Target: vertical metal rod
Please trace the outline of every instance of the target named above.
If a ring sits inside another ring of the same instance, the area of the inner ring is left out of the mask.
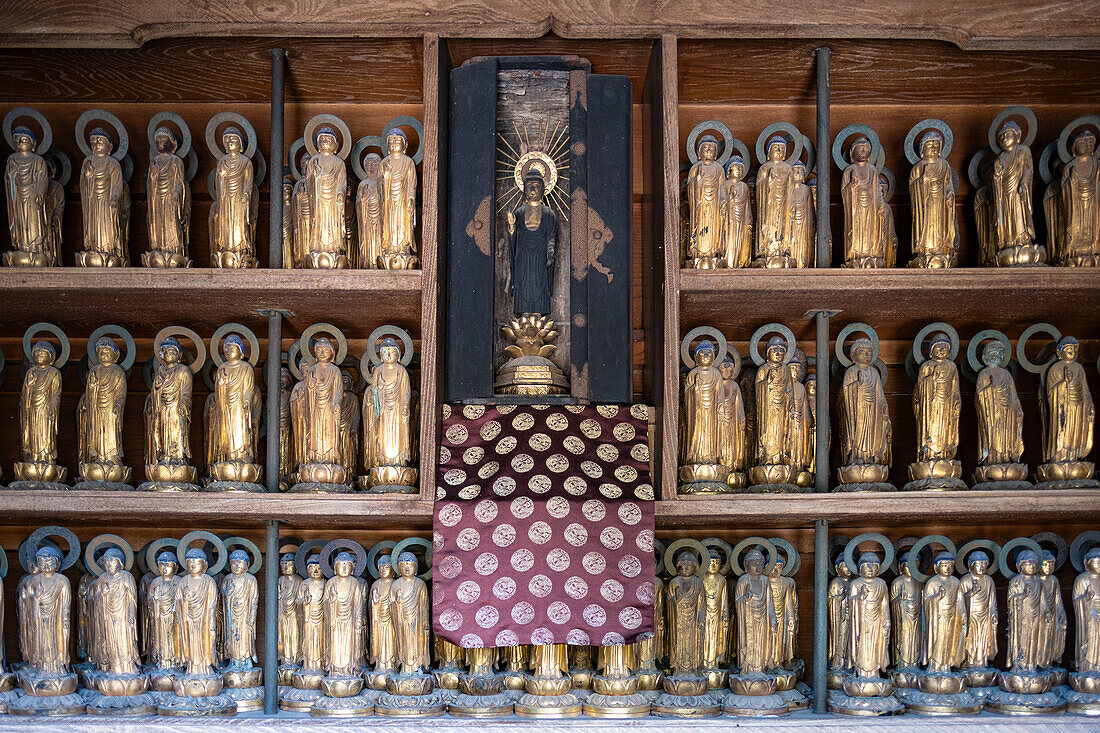
[[[282,353],[281,349],[282,311],[272,310],[263,312],[268,318],[268,351],[264,379],[267,392],[266,415],[266,454],[265,461],[266,487],[269,492],[278,492],[280,479],[279,470],[281,463],[279,434],[280,430],[280,408],[281,386],[280,382]]]
[[[279,533],[277,520],[267,520],[265,535],[265,564],[264,623],[265,629],[263,667],[264,691],[264,715],[273,715],[277,713],[278,665],[278,600],[277,596],[279,549]]]
[[[817,197],[816,226],[817,234],[816,267],[827,268],[832,265],[832,250],[830,216],[830,167],[831,163],[830,118],[830,70],[831,48],[821,47],[815,50],[817,77],[817,132],[816,136],[817,164]]]
[[[813,680],[813,712],[820,714],[826,713],[827,685],[828,618],[827,593],[829,580],[828,567],[829,562],[828,535],[828,522],[824,520],[816,520],[814,530],[814,637],[813,660],[814,667]]]
[[[817,391],[815,401],[816,424],[815,429],[815,492],[825,492],[829,490],[830,471],[829,458],[831,417],[829,412],[830,398],[830,356],[829,311],[817,311],[815,315],[816,329],[816,339],[815,350]]]
[[[268,168],[270,221],[269,226],[269,262],[268,267],[274,269],[282,267],[283,189],[284,103],[286,51],[280,48],[272,48],[271,53],[271,99],[270,122],[270,147]]]

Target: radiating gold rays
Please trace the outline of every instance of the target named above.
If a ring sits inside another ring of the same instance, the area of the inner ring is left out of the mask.
[[[524,176],[529,168],[534,167],[541,172],[546,182],[546,199],[561,221],[567,221],[569,217],[569,151],[568,126],[560,122],[551,129],[550,121],[546,119],[540,121],[536,130],[531,132],[524,121],[522,126],[512,121],[514,134],[499,133],[497,180],[510,186],[498,202],[498,211],[510,211],[521,199]]]

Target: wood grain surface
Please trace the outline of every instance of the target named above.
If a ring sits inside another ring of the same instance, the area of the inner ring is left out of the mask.
[[[417,37],[424,33],[438,33],[453,37],[500,37],[535,38],[550,32],[565,38],[637,38],[672,33],[688,38],[791,38],[922,39],[946,41],[967,48],[995,48],[1096,49],[1100,40],[1100,29],[1092,4],[1062,0],[1014,0],[1008,3],[955,2],[939,0],[911,3],[898,0],[875,4],[846,0],[824,4],[798,0],[780,3],[756,0],[733,4],[714,0],[636,0],[624,3],[599,0],[473,0],[456,4],[447,0],[420,0],[397,4],[380,0],[294,0],[287,2],[232,0],[216,3],[149,3],[138,0],[113,0],[108,6],[87,0],[61,0],[33,5],[6,0],[0,6],[6,25],[0,43],[7,46],[52,46],[133,47],[155,39],[194,36],[342,36]]]

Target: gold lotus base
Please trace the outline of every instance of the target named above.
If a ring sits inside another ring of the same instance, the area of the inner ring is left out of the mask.
[[[301,668],[296,665],[289,665],[284,663],[278,667],[277,674],[277,684],[280,686],[292,686],[292,674]]]
[[[999,672],[997,679],[997,686],[1005,692],[1020,695],[1040,695],[1051,690],[1054,682],[1054,677],[1050,672],[1042,671],[1010,671]]]
[[[893,694],[893,687],[889,680],[881,678],[849,676],[843,683],[843,692],[850,697],[865,698],[872,698],[887,697]]]
[[[324,696],[332,698],[343,698],[352,697],[358,695],[362,692],[365,683],[362,677],[342,677],[326,677],[322,680],[321,689]]]
[[[1087,461],[1071,461],[1073,462],[1044,463],[1037,468],[1037,478],[1041,483],[1070,481],[1091,479],[1095,471],[1095,464]]]
[[[298,669],[291,673],[291,683],[294,688],[302,690],[319,690],[325,676],[324,672],[317,670]]]
[[[966,668],[961,671],[966,675],[966,681],[968,688],[982,688],[989,687],[995,684],[999,670],[992,668]]]
[[[151,250],[142,254],[141,258],[142,266],[149,268],[188,268],[192,266],[192,261],[184,255],[177,253],[161,250]]]
[[[175,695],[179,697],[212,697],[220,695],[224,686],[223,676],[216,674],[209,675],[183,675],[176,678],[174,684]]]
[[[81,715],[86,712],[86,703],[80,695],[70,693],[58,696],[40,697],[27,695],[8,703],[7,708],[8,714],[18,716],[68,716]]]
[[[1085,673],[1077,672],[1069,674],[1067,681],[1069,686],[1075,691],[1086,694],[1100,695],[1100,671],[1093,671]]]
[[[15,251],[4,253],[3,258],[4,267],[50,267],[56,264],[53,256],[42,252],[29,252],[21,250],[15,250]]]
[[[873,464],[859,464],[841,467],[837,469],[838,481],[843,484],[880,483],[887,482],[889,477],[889,466]]]
[[[147,676],[139,674],[127,675],[101,674],[95,678],[95,687],[103,696],[120,697],[129,697],[141,695],[149,690],[149,681]]]
[[[292,712],[308,712],[312,709],[313,703],[323,696],[320,689],[300,689],[296,687],[280,691],[279,705],[280,709]]]
[[[529,693],[522,696],[514,705],[514,711],[517,716],[528,718],[549,718],[554,719],[578,717],[582,711],[582,704],[577,696],[567,693],[556,695],[544,695]]]
[[[896,667],[888,671],[889,678],[892,685],[897,689],[917,689],[919,682],[921,671],[918,667]]]
[[[229,482],[236,482],[256,484],[261,480],[262,470],[260,466],[256,464],[233,461],[213,463],[210,468],[211,477],[214,481]]]
[[[181,484],[194,484],[197,479],[197,471],[195,467],[187,465],[167,464],[145,464],[145,474],[148,482],[157,482]]]
[[[257,268],[259,263],[255,256],[250,253],[244,252],[240,253],[226,250],[211,253],[211,266],[215,268],[230,269],[248,269]]]
[[[79,464],[79,476],[81,481],[89,483],[100,482],[111,484],[128,484],[132,472],[130,467],[112,463],[92,462]]]
[[[1019,463],[1007,463],[1003,464],[994,464],[976,467],[974,473],[974,482],[978,484],[985,483],[1016,482],[1026,482],[1028,475],[1028,465]]]
[[[78,685],[77,675],[71,673],[51,676],[41,675],[27,668],[16,673],[18,683],[26,695],[34,697],[54,697],[70,695],[76,692]]]
[[[852,673],[852,669],[838,669],[830,668],[827,672],[826,681],[828,690],[834,690],[838,691],[843,689],[844,682]]]
[[[348,258],[345,254],[333,252],[312,252],[306,254],[300,262],[302,269],[321,269],[325,270],[342,269],[350,269],[350,262]]]
[[[606,696],[628,696],[637,693],[639,689],[639,679],[635,676],[619,678],[610,678],[598,675],[592,678],[592,689],[595,694]]]
[[[347,470],[343,465],[328,463],[309,463],[300,465],[298,476],[299,483],[345,484],[347,478]]]
[[[262,686],[263,674],[262,668],[257,668],[253,668],[224,670],[222,674],[225,689],[241,689],[254,688]]]
[[[459,694],[473,697],[484,696],[492,696],[500,693],[503,688],[503,678],[497,674],[477,675],[462,674],[458,676],[456,688]]]
[[[651,704],[641,695],[635,694],[623,696],[602,695],[597,693],[590,696],[582,705],[582,711],[585,716],[607,719],[628,719],[648,717],[651,710]]]
[[[572,683],[571,678],[567,677],[552,678],[536,677],[528,677],[525,681],[525,689],[528,694],[539,696],[558,696],[568,694],[572,688]]]
[[[572,668],[569,673],[573,690],[587,690],[592,688],[592,679],[595,673],[592,669],[578,668]]]
[[[665,693],[656,697],[651,706],[651,714],[661,717],[690,718],[704,718],[717,717],[721,711],[721,707],[714,696],[704,694],[696,696],[682,696]]]
[[[733,694],[740,697],[758,697],[775,695],[778,688],[776,677],[761,673],[729,675],[728,684]]]
[[[639,690],[647,692],[662,689],[662,685],[665,674],[659,670],[653,669],[641,669],[636,672],[639,683]]]
[[[75,258],[76,264],[81,267],[92,268],[117,267],[123,267],[128,264],[119,256],[111,253],[94,250],[85,250],[76,253]]]
[[[752,262],[752,268],[773,269],[793,269],[799,267],[797,259],[786,255],[778,254],[759,257]]]
[[[1018,267],[1041,266],[1046,265],[1048,258],[1047,252],[1044,246],[1036,244],[1029,244],[1002,248],[996,254],[996,265],[1000,267]]]
[[[461,718],[497,718],[511,716],[514,711],[514,705],[504,697],[499,695],[489,696],[470,696],[460,695],[447,704],[447,711],[450,716]]]
[[[397,270],[404,270],[419,269],[420,265],[420,260],[415,254],[409,253],[390,253],[379,256],[378,261],[380,269]]]
[[[142,694],[131,696],[110,696],[105,694],[86,702],[86,714],[94,716],[109,716],[113,717],[155,715],[158,709],[157,703],[150,694]]]
[[[41,462],[18,462],[14,464],[13,471],[15,478],[20,481],[64,484],[67,477],[67,468],[56,464]]]
[[[739,717],[777,717],[789,714],[790,710],[786,701],[776,693],[760,696],[743,695],[732,692],[725,696],[722,708],[723,712],[729,715]]]
[[[434,680],[431,675],[395,675],[389,677],[386,682],[386,692],[392,695],[407,696],[422,696],[430,694],[434,688]]]
[[[729,670],[725,669],[708,669],[703,671],[707,679],[709,689],[724,689],[729,682],[730,676]]]
[[[749,479],[751,483],[755,485],[776,484],[793,484],[797,474],[796,470],[793,466],[780,464],[752,466],[749,470]]]
[[[938,673],[928,672],[918,676],[918,689],[923,693],[935,695],[959,695],[967,690],[966,677],[963,673]]]
[[[854,697],[840,691],[836,691],[830,694],[828,702],[828,708],[830,712],[844,715],[864,717],[874,717],[900,714],[905,712],[905,706],[892,696],[876,697]]]
[[[663,691],[669,695],[683,697],[697,697],[705,695],[710,687],[707,677],[700,675],[674,675],[666,676],[663,682]]]
[[[910,481],[918,481],[926,479],[961,479],[962,471],[961,461],[939,459],[928,461],[918,461],[910,464],[908,470]]]
[[[368,687],[373,690],[382,691],[386,690],[387,679],[395,673],[392,671],[385,670],[381,671],[367,672],[365,675]]]
[[[680,481],[685,483],[706,482],[711,482],[724,483],[730,472],[730,467],[718,464],[690,464],[679,467],[679,475]]]
[[[372,715],[374,711],[374,704],[372,698],[366,695],[352,695],[354,696],[324,697],[318,699],[309,710],[311,717],[328,717],[339,718],[366,717]]]
[[[987,711],[1000,714],[1016,716],[1050,714],[1061,712],[1066,709],[1066,701],[1059,695],[1053,692],[1048,692],[1036,694],[1023,694],[1008,692],[1002,688],[993,690],[983,702],[984,707]]]
[[[935,694],[918,691],[910,691],[903,701],[907,712],[927,716],[968,715],[975,715],[981,712],[983,706],[981,701],[966,691],[953,694]]]
[[[236,702],[225,693],[212,696],[190,697],[175,696],[161,700],[157,709],[158,715],[169,717],[234,717],[238,711]]]
[[[418,474],[418,469],[412,467],[395,465],[372,466],[370,473],[371,487],[379,486],[394,487],[411,487],[416,485]]]
[[[182,670],[176,669],[161,669],[155,668],[148,671],[147,675],[149,682],[149,690],[156,692],[174,692],[174,687],[175,679],[182,674]]]
[[[503,685],[506,690],[521,691],[526,689],[527,674],[519,671],[507,671],[503,673]]]

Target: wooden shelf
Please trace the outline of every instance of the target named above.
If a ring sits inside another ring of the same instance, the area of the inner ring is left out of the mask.
[[[174,323],[191,327],[205,335],[225,322],[239,322],[256,329],[259,337],[266,335],[266,320],[259,311],[277,308],[291,313],[284,328],[299,332],[315,322],[334,322],[350,338],[365,338],[374,327],[386,323],[402,326],[418,337],[421,325],[421,271],[343,270],[330,271],[265,269],[237,270],[206,269],[158,270],[145,268],[87,269],[74,267],[41,269],[0,268],[0,294],[5,304],[0,316],[0,335],[19,336],[27,326],[44,319],[58,324],[74,338],[82,337],[101,324],[113,323],[141,333]]]
[[[935,320],[947,320],[963,333],[995,326],[1012,336],[1036,321],[1050,321],[1067,333],[1090,338],[1100,321],[1100,270],[1049,267],[1030,269],[965,268],[933,271],[901,269],[875,270],[817,269],[795,270],[681,270],[679,274],[681,294],[681,324],[684,330],[703,324],[744,330],[769,320],[811,329],[806,313],[811,309],[839,310],[838,324],[864,320],[877,329],[884,338],[892,331],[905,331],[910,339],[922,325]]]
[[[164,524],[185,520],[186,524],[246,527],[274,518],[293,528],[385,529],[399,524],[404,529],[431,529],[434,505],[416,496],[398,497],[367,495],[176,493],[72,491],[64,492],[0,491],[0,514],[7,524]],[[683,498],[654,502],[657,529],[739,529],[757,527],[802,527],[822,518],[836,524],[860,525],[872,517],[875,523],[894,526],[931,521],[947,524],[1074,521],[1080,523],[1100,519],[1100,503],[1094,490],[1076,490],[1052,492],[934,492],[851,494],[752,495],[713,496],[695,499]]]
[[[198,526],[248,527],[271,519],[280,520],[290,527],[367,529],[394,527],[400,521],[401,528],[420,529],[431,527],[432,502],[422,500],[416,495],[394,497],[378,495],[352,494],[348,495],[125,492],[75,491],[0,491],[0,514],[7,523],[76,524],[119,524],[153,523],[164,526],[181,521]]]

